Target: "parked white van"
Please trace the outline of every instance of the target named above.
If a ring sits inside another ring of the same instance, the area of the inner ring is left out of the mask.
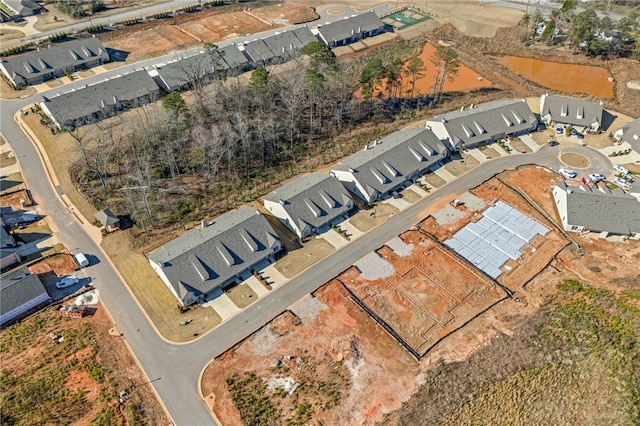
[[[86,256],[82,253],[78,253],[74,255],[75,260],[81,267],[85,267],[89,265],[89,262]]]

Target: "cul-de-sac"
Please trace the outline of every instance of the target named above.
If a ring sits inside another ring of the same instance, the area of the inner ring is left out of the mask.
[[[629,0],[294,0],[0,0],[0,423],[8,425],[313,425],[635,425],[640,423],[640,2]]]

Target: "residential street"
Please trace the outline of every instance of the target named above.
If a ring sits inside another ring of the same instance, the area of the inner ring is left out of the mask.
[[[54,231],[70,250],[77,249],[97,256],[101,262],[86,269],[100,293],[101,299],[148,378],[176,425],[210,425],[215,423],[200,396],[198,388],[200,374],[209,361],[252,333],[297,300],[316,289],[382,244],[415,225],[422,219],[420,212],[433,202],[465,191],[503,170],[526,164],[540,164],[557,170],[560,166],[558,156],[561,150],[580,153],[589,158],[592,164],[590,172],[609,174],[611,165],[607,157],[592,149],[576,145],[572,147],[544,147],[535,154],[516,154],[483,163],[471,172],[461,177],[392,217],[383,225],[353,241],[272,292],[268,297],[262,298],[211,332],[191,344],[177,345],[164,341],[156,332],[127,288],[123,280],[91,235],[96,235],[93,225],[79,223],[71,207],[64,204],[51,181],[34,145],[13,118],[16,112],[39,101],[41,97],[69,91],[120,73],[132,71],[132,67],[128,66],[66,84],[62,87],[12,102],[0,101],[1,133],[13,149],[21,165],[25,181],[38,203],[38,211],[45,216]],[[176,56],[172,54],[135,64],[136,69],[172,59]],[[275,30],[257,36],[272,34]]]

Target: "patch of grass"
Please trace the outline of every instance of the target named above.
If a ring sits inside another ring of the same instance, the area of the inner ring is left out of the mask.
[[[276,419],[280,418],[281,414],[279,410],[272,404],[268,395],[265,383],[253,373],[245,372],[243,376],[236,374],[226,379],[227,387],[231,395],[232,400],[239,412],[244,424],[250,426],[268,425],[273,424]]]
[[[515,418],[518,424],[571,424],[590,425],[615,424],[632,425],[640,422],[640,291],[628,290],[618,294],[568,279],[558,284],[559,294],[510,337],[498,336],[493,343],[474,354],[467,362],[438,365],[438,373],[428,377],[421,389],[399,412],[397,423],[401,425],[418,424],[433,425],[486,424],[513,424]]]

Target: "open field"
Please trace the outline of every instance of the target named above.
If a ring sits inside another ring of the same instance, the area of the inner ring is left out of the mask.
[[[20,323],[0,331],[0,349],[2,353],[2,364],[0,372],[0,386],[2,397],[2,424],[13,425],[51,424],[102,425],[171,425],[146,378],[138,368],[121,337],[108,332],[113,326],[102,304],[90,306],[91,315],[81,319],[61,317],[54,314],[52,309],[45,310]],[[119,391],[126,391],[125,402],[118,402]],[[52,334],[64,339],[60,341],[51,339]]]
[[[389,246],[382,247],[336,278],[353,293],[354,300],[365,308],[373,318],[389,327],[403,345],[407,345],[414,356],[419,359],[442,339],[464,325],[473,318],[505,298],[507,294],[492,282],[476,272],[471,266],[465,264],[419,231],[406,231],[394,243],[395,250]]]

